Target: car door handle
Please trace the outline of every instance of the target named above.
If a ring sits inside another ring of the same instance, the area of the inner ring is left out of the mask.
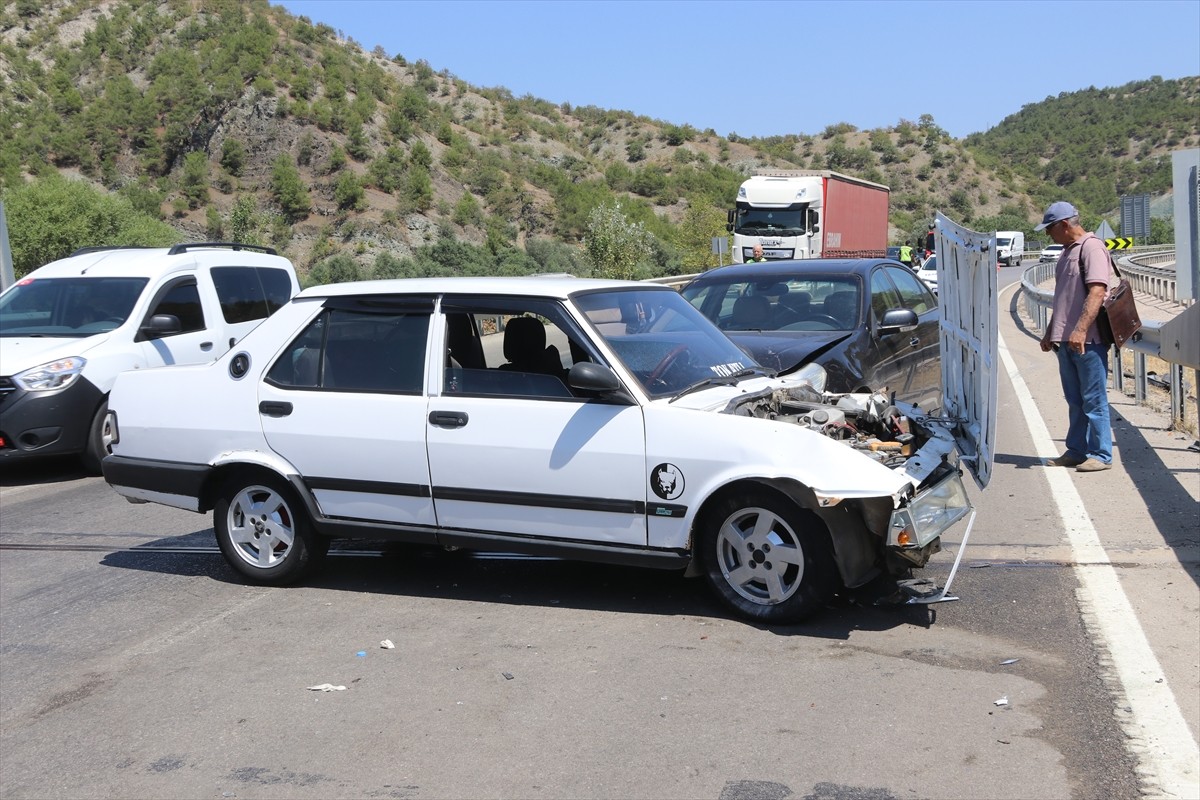
[[[909,341],[910,347],[917,348],[920,344],[920,339],[917,337],[912,337]]]
[[[429,414],[428,420],[432,424],[441,427],[446,427],[453,428],[464,427],[468,421],[468,416],[465,412],[451,411],[434,411]]]
[[[212,350],[213,346],[213,342],[202,342],[200,345],[200,349],[203,351],[208,351]]]
[[[259,405],[259,410],[261,414],[273,417],[281,417],[291,415],[294,406],[290,402],[270,401],[262,401]]]

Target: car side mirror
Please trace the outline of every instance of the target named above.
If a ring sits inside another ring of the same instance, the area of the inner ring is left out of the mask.
[[[567,379],[568,384],[571,388],[594,393],[632,404],[634,400],[623,386],[619,378],[609,367],[591,362],[578,362],[573,365],[568,372]]]
[[[916,328],[919,322],[917,314],[913,310],[905,308],[897,308],[886,311],[879,326],[879,334],[884,335],[905,332]]]
[[[158,314],[151,317],[149,321],[139,329],[140,337],[146,339],[156,339],[181,332],[182,328],[179,318],[175,315],[165,314]]]

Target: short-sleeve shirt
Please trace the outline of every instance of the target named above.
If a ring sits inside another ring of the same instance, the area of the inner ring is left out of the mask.
[[[1112,285],[1113,274],[1109,253],[1103,242],[1091,232],[1078,241],[1065,247],[1056,265],[1054,295],[1049,340],[1055,342],[1066,342],[1082,313],[1087,292],[1084,285],[1100,284],[1107,287]],[[1086,341],[1090,343],[1101,343],[1100,336],[1093,321],[1088,331]],[[1085,253],[1083,260],[1087,273],[1081,279],[1080,254]]]

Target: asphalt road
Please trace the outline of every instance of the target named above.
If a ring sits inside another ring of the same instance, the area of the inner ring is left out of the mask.
[[[699,582],[662,572],[369,544],[336,552],[321,574],[303,586],[279,589],[243,586],[218,555],[209,517],[157,506],[127,504],[98,479],[79,477],[68,462],[0,471],[0,798],[263,798],[811,798],[815,800],[885,800],[915,798],[1138,798],[1147,789],[1145,744],[1129,731],[1130,701],[1081,592],[1087,587],[1055,496],[1011,380],[1001,377],[997,467],[990,488],[972,494],[979,510],[953,591],[962,600],[931,607],[873,608],[838,601],[808,625],[767,629],[729,618]],[[1141,420],[1137,408],[1118,407],[1121,469],[1074,480],[1161,670],[1149,679],[1169,688],[1195,742],[1200,709],[1200,574],[1196,567],[1196,465],[1169,433]],[[1034,345],[1003,312],[1002,334],[1051,431],[1060,441],[1066,418]],[[927,573],[944,581],[958,545],[950,541]],[[345,685],[345,691],[315,692],[308,686]]]

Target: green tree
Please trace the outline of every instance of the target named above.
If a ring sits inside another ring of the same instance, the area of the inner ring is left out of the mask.
[[[311,200],[309,194],[302,181],[297,167],[289,154],[283,152],[273,161],[271,184],[272,195],[289,221],[295,222],[307,215],[311,209]]]
[[[262,225],[254,198],[248,195],[241,195],[235,200],[229,216],[228,231],[232,241],[250,244],[261,244],[260,230]]]
[[[622,211],[620,201],[595,207],[588,216],[587,231],[583,242],[585,255],[592,265],[595,276],[618,279],[632,279],[636,272],[636,266],[646,255],[651,246],[651,235],[640,222],[632,223]]]
[[[334,196],[339,209],[346,210],[361,209],[365,204],[365,193],[361,182],[353,172],[347,170],[340,175],[335,185]]]
[[[226,138],[222,146],[221,165],[230,175],[237,177],[242,174],[246,158],[245,148],[239,140],[232,138]]]
[[[15,277],[19,278],[43,264],[67,256],[80,247],[124,245],[164,246],[180,241],[179,233],[158,219],[139,212],[124,197],[99,192],[87,183],[67,179],[53,172],[31,182],[5,191],[3,195]]]
[[[209,177],[207,156],[201,151],[192,151],[185,156],[181,178],[181,190],[186,199],[188,208],[195,209],[206,203],[208,199]]]
[[[711,248],[712,237],[728,235],[725,229],[726,216],[720,210],[711,206],[693,203],[686,212],[675,234],[674,243],[679,253],[681,265],[685,272],[693,272],[702,271],[713,265],[714,257]]]

